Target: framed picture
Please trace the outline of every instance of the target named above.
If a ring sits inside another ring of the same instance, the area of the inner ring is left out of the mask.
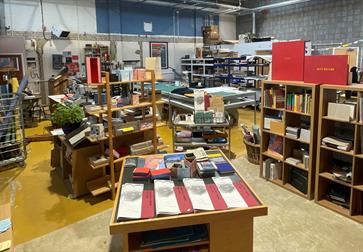
[[[161,61],[161,67],[162,69],[166,69],[169,67],[168,62],[168,43],[166,42],[151,42],[149,43],[150,53],[150,57],[160,57]]]
[[[11,55],[0,55],[0,69],[3,70],[10,69],[14,71],[18,71],[20,70],[19,65],[19,61],[18,57]]]

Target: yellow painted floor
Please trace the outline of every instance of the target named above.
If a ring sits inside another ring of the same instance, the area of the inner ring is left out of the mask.
[[[97,197],[88,196],[78,199],[72,199],[68,198],[68,194],[65,184],[50,166],[50,154],[52,147],[51,142],[37,142],[31,143],[27,146],[28,154],[25,167],[23,168],[18,167],[0,172],[0,203],[11,200],[12,204],[12,212],[15,244],[19,244],[58,229],[107,209],[113,206],[113,201],[110,200],[107,194]],[[232,150],[238,158],[245,153],[245,149],[242,139],[242,134],[238,125],[232,129]],[[239,123],[246,123],[249,127],[253,122],[253,110],[247,109],[239,110]],[[40,134],[44,133],[44,128],[50,124],[47,120],[39,124],[37,128],[26,129],[26,135]],[[171,132],[166,126],[159,128],[158,133],[163,139],[165,144],[171,145]],[[171,147],[167,150],[171,152]]]

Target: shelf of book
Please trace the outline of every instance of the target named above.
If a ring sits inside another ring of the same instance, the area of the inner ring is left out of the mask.
[[[307,172],[310,170],[306,168],[305,167],[303,164],[303,163],[294,164],[289,162],[285,160],[284,163],[286,164],[302,170]]]
[[[318,175],[320,176],[330,180],[334,182],[342,185],[347,187],[351,187],[351,183],[346,182],[341,180],[336,179],[332,173],[328,172],[323,172]]]
[[[275,81],[263,81],[262,90],[262,102],[261,121],[261,128],[263,132],[261,139],[261,153],[260,176],[264,174],[263,170],[268,169],[266,166],[277,161],[282,162],[281,168],[281,183],[275,183],[288,190],[308,199],[314,198],[315,172],[316,140],[318,113],[317,101],[319,92],[319,85],[301,82],[283,81]],[[291,178],[291,172],[300,171],[299,174],[304,177],[304,184],[303,188],[296,188],[298,183],[295,181],[299,175],[295,175]],[[302,162],[295,165],[285,160],[290,157],[300,159]],[[270,121],[270,126],[265,126],[265,117]],[[277,121],[273,126],[273,131],[271,127],[273,119]],[[306,159],[307,165],[303,164],[303,159]],[[296,132],[296,137],[290,135],[294,135],[290,132]],[[300,140],[300,131],[304,138]],[[281,155],[276,155],[276,149]],[[277,140],[275,136],[282,138]],[[304,136],[302,133],[302,129],[304,129]],[[274,150],[271,154],[270,149]],[[279,130],[276,133],[275,129]],[[293,184],[290,180],[293,179]]]
[[[363,91],[363,85],[344,86],[330,85],[321,85],[320,90],[319,123],[318,140],[317,145],[316,180],[315,199],[316,203],[352,219],[363,224],[363,199],[362,195],[363,187],[363,155],[361,154],[363,133],[360,128],[359,122],[362,117]],[[351,115],[350,120],[342,120],[337,117],[327,116],[332,114],[328,107],[333,107],[330,103],[343,103],[354,107],[355,114]],[[331,146],[326,146],[322,144],[322,140],[327,141],[325,137],[333,137],[351,142],[351,150],[347,151],[341,150]],[[345,96],[345,91],[357,91],[357,96],[352,95],[349,99]],[[333,172],[342,176],[342,179],[338,179],[333,176]],[[345,177],[351,177],[352,183],[346,182]]]
[[[201,247],[201,248],[205,247],[209,248],[209,241],[208,239],[199,241],[191,242],[187,242],[179,243],[172,245],[158,247],[142,246],[141,247],[142,240],[141,233],[133,233],[129,235],[129,251],[132,252],[146,252],[161,251],[165,251],[194,247]],[[207,246],[202,246],[205,245]]]
[[[303,140],[299,138],[295,138],[288,136],[285,135],[285,138],[293,141],[299,142],[305,144],[310,144],[310,142]]]
[[[155,88],[156,83],[154,70],[146,70],[146,73],[151,75],[151,80],[134,80],[126,81],[110,82],[110,76],[108,72],[102,72],[102,76],[104,80],[103,85],[98,85],[98,100],[101,101],[101,94],[104,90],[106,94],[106,105],[98,105],[99,109],[92,111],[86,111],[87,114],[98,118],[98,123],[103,124],[105,118],[107,118],[108,128],[111,129],[105,136],[100,139],[96,139],[88,138],[91,142],[100,144],[101,153],[104,153],[106,143],[109,149],[114,150],[114,146],[122,145],[121,137],[129,138],[135,134],[146,132],[144,135],[149,139],[151,139],[153,148],[153,153],[157,152],[157,133],[156,110],[156,104],[164,103],[162,100],[156,101]],[[152,107],[153,112],[149,118],[151,121],[152,126],[142,129],[135,130],[118,135],[115,135],[113,128],[113,112],[127,110],[138,109],[142,109],[142,117],[140,121],[146,120],[145,109],[147,107]],[[141,92],[140,103],[122,106],[120,107],[114,107],[111,100],[112,100],[111,87],[113,85],[127,85],[135,83],[141,83],[141,90],[144,90],[144,82],[151,82],[151,96],[147,98],[150,100],[145,102],[144,92]],[[90,166],[94,169],[103,169],[103,176],[88,182],[87,187],[92,195],[99,195],[107,192],[111,192],[111,198],[114,199],[116,194],[116,189],[117,183],[114,182],[118,179],[115,173],[115,161],[114,155],[110,155],[108,165],[104,164],[95,166]],[[138,140],[138,136],[134,139],[130,139],[124,142],[134,142]],[[106,175],[106,166],[109,166],[109,175]],[[146,134],[148,131],[152,131],[152,134]],[[115,159],[121,163],[122,159]]]
[[[288,113],[300,115],[309,117],[312,115],[303,112],[295,111],[290,110],[286,109],[285,112]]]
[[[261,154],[267,157],[269,157],[278,161],[283,161],[283,156],[281,155],[279,155],[275,153],[268,151],[266,151]]]
[[[321,146],[321,148],[327,150],[338,153],[346,155],[352,156],[354,155],[354,151],[353,150],[349,151],[339,150],[331,147],[325,146]]]

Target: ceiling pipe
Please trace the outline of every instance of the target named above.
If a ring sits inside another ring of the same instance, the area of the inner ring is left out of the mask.
[[[295,4],[298,4],[308,2],[312,0],[289,0],[287,1],[281,2],[268,5],[262,6],[261,6],[244,11],[239,14],[240,16],[252,14],[250,13],[254,12],[262,12],[260,11],[276,8],[283,7]]]
[[[229,9],[236,9],[237,11],[246,10],[250,10],[250,9],[245,7],[233,5],[225,4],[214,2],[205,1],[197,0],[189,0],[188,2],[203,4],[207,5],[216,6]]]

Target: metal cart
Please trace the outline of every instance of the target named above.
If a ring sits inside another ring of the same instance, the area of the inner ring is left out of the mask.
[[[24,131],[24,125],[22,113],[21,99],[23,99],[16,94],[7,93],[9,94],[0,94],[0,167],[15,163],[17,163],[23,167],[26,156],[25,136]]]

